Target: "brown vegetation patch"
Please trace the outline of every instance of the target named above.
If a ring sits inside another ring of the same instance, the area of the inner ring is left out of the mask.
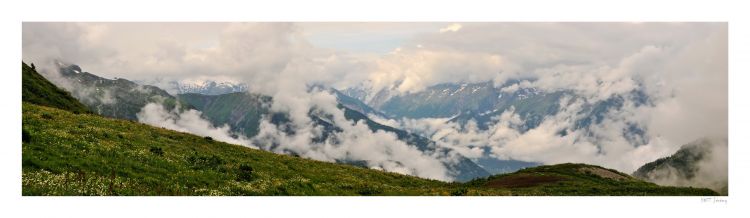
[[[544,184],[554,183],[565,180],[565,178],[557,176],[533,175],[513,175],[499,178],[495,180],[489,181],[486,185],[487,187],[496,188],[517,188],[530,187],[539,185]]]
[[[585,167],[579,169],[581,172],[594,174],[603,178],[606,178],[618,180],[624,180],[628,179],[627,177],[611,171],[609,170],[604,169],[595,167]]]

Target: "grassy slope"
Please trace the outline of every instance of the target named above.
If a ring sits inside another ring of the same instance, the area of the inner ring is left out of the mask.
[[[95,115],[78,115],[65,111],[23,103],[23,128],[30,136],[28,142],[23,142],[23,195],[356,195],[379,194],[393,195],[404,194],[446,194],[445,183],[350,166],[302,159],[205,139],[201,137],[154,127],[129,121],[105,118]],[[253,168],[248,179],[240,168],[242,164]]]
[[[34,69],[25,63],[22,63],[22,101],[46,106],[53,107],[76,112],[88,112],[87,107],[71,96],[68,92],[57,87],[47,80]]]
[[[598,195],[694,195],[698,196],[705,195],[719,195],[710,189],[700,188],[668,187],[658,185],[638,179],[617,171],[592,165],[566,163],[568,164],[549,165],[523,169],[513,173],[492,176],[488,178],[475,180],[465,184],[471,187],[483,187],[506,188],[512,189],[514,195],[573,195],[577,196]]]
[[[477,180],[465,184],[447,183],[346,165],[309,160],[218,142],[192,135],[149,126],[131,121],[111,119],[89,114],[76,114],[66,111],[27,103],[23,103],[23,129],[25,137],[22,147],[22,195],[453,195],[716,195],[713,191],[702,189],[663,187],[633,179],[627,175],[619,173],[629,179],[623,180],[613,180],[582,172],[576,168],[595,166],[565,164],[533,168],[514,173]],[[532,182],[512,177],[529,176],[542,179],[543,183]],[[542,178],[550,175],[556,178],[552,180]]]

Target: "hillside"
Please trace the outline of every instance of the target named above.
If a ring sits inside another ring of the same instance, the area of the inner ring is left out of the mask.
[[[643,181],[620,172],[614,170],[592,165],[565,163],[567,164],[549,165],[523,169],[513,173],[498,175],[472,181],[465,185],[469,187],[503,189],[510,190],[510,195],[562,195],[571,196],[608,195],[619,196],[630,195],[717,195],[717,193],[708,189],[700,188],[666,187]]]
[[[215,141],[211,139],[154,127],[130,121],[107,118],[90,114],[75,114],[67,111],[23,102],[22,128],[25,136],[22,145],[22,192],[24,196],[35,195],[716,195],[707,189],[664,187],[634,179],[627,175],[595,166],[568,164],[530,168],[514,173],[476,180],[468,183],[447,183],[346,165],[322,162],[278,154]]]
[[[40,105],[58,108],[65,110],[81,113],[89,111],[87,107],[71,96],[70,93],[57,87],[37,72],[35,68],[29,66],[25,63],[22,63],[22,101]]]
[[[440,182],[344,165],[308,160],[224,143],[201,137],[122,120],[104,118],[96,115],[77,115],[66,111],[23,103],[23,128],[29,137],[23,144],[23,195],[350,195],[373,194],[438,194],[436,188],[446,184]]]

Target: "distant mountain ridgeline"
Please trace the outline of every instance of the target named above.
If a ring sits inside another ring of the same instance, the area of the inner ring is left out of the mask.
[[[536,112],[543,115],[556,111],[555,108],[558,103],[560,94],[555,93],[552,97],[543,98],[549,94],[533,88],[515,88],[515,90],[508,90],[508,88],[522,81],[514,80],[497,87],[492,82],[472,83],[444,83],[428,87],[421,91],[406,93],[397,93],[397,91],[384,89],[372,93],[369,89],[362,87],[347,88],[341,93],[354,97],[383,112],[395,117],[420,118],[444,118],[466,113],[486,114],[506,109],[512,106],[521,106],[531,104],[528,102],[546,103],[546,105],[535,104]]]
[[[84,71],[78,66],[58,63],[60,76],[56,82],[70,91],[80,102],[84,104],[92,111],[104,116],[132,120],[138,120],[136,115],[147,103],[158,103],[165,106],[168,110],[172,110],[176,108],[187,109],[193,108],[188,104],[180,103],[177,99],[165,91],[157,87],[148,85],[140,85],[122,78],[108,79]],[[178,103],[183,107],[177,107]]]
[[[364,102],[375,110],[384,113],[387,117],[404,118],[453,118],[449,121],[463,124],[473,119],[481,130],[495,123],[491,119],[514,107],[514,112],[520,115],[525,122],[522,131],[535,128],[545,117],[557,114],[560,109],[561,100],[565,95],[574,100],[580,97],[570,90],[564,90],[548,92],[531,87],[523,87],[521,84],[532,80],[510,80],[498,86],[492,82],[470,83],[444,83],[428,87],[421,91],[411,93],[397,93],[393,90],[386,89],[374,91],[364,87],[354,87],[345,89],[340,92]],[[631,100],[638,105],[649,104],[648,96],[638,90],[622,95],[616,95],[608,99],[596,102],[587,102],[583,113],[587,115],[577,121],[577,128],[585,128],[592,124],[599,124],[608,111],[620,109],[625,101]]]
[[[167,80],[159,78],[160,79],[146,80],[136,80],[135,82],[144,85],[148,85],[157,86],[173,95],[184,94],[191,94],[191,93],[207,95],[217,95],[248,91],[248,86],[243,83],[228,81],[206,79],[208,80]]]

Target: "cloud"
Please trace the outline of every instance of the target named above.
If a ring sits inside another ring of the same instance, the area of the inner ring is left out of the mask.
[[[72,23],[48,23],[24,22],[22,30],[22,46],[23,48],[22,57],[24,61],[36,63],[50,63],[54,60],[67,60],[65,61],[85,65],[100,65],[103,61],[116,55],[118,51],[111,48],[107,47],[105,42],[101,41],[102,35],[107,29],[102,26],[90,24]]]
[[[291,123],[282,125],[273,124],[268,116],[262,119],[258,135],[253,138],[255,144],[264,149],[280,153],[293,153],[301,156],[323,161],[363,161],[370,168],[446,181],[452,180],[441,159],[446,159],[437,153],[425,153],[419,150],[414,146],[399,140],[394,133],[379,131],[374,132],[362,121],[355,123],[346,119],[342,110],[336,107],[335,96],[327,92],[316,90],[308,94],[284,101],[288,104],[293,104],[297,105],[291,114]],[[322,126],[315,125],[306,114],[311,109],[322,117],[332,117],[327,121],[341,130],[323,142],[317,142],[313,140],[322,136],[324,130]],[[294,133],[289,133],[283,130],[292,128]]]
[[[466,52],[443,50],[435,50],[423,48],[402,49],[382,57],[375,61],[375,66],[368,74],[368,78],[373,90],[392,88],[400,93],[416,92],[432,85],[449,82],[481,82],[491,80],[504,80],[506,75],[501,73],[515,67],[502,56],[496,54],[473,52]]]
[[[455,23],[440,29],[439,31],[440,33],[451,32],[455,32],[459,31],[462,27],[462,25],[460,24]]]
[[[499,23],[471,23],[462,25],[461,31],[453,34],[422,34],[409,44],[421,44],[429,48],[451,49],[469,52],[481,52],[501,54],[522,67],[524,71],[564,64],[597,63],[615,63],[624,56],[649,45],[668,47],[684,46],[693,41],[702,39],[716,31],[720,31],[727,25],[719,23],[642,23],[638,24],[628,23],[527,23],[503,22]]]
[[[386,88],[397,94],[420,91],[426,87],[447,82],[475,82],[494,81],[497,86],[510,79],[545,79],[539,82],[539,86],[556,87],[570,86],[592,93],[603,91],[602,95],[616,94],[637,85],[635,76],[646,77],[643,72],[654,72],[647,67],[656,66],[662,61],[672,59],[664,54],[673,54],[688,46],[726,29],[725,24],[705,23],[643,23],[639,24],[625,23],[473,23],[460,26],[461,31],[450,34],[421,34],[388,54],[368,59],[373,63],[369,68],[359,69],[368,71],[366,84],[373,94]],[[592,91],[593,84],[599,85],[600,89]],[[559,83],[555,83],[559,79],[567,79]],[[602,81],[608,84],[596,84]]]
[[[190,133],[195,135],[211,137],[216,140],[228,143],[254,147],[250,140],[241,135],[233,133],[228,125],[217,127],[213,126],[210,121],[206,120],[201,117],[201,112],[191,109],[180,112],[178,106],[172,111],[167,111],[163,105],[156,103],[149,103],[143,107],[137,116],[139,122],[155,126],[182,132]]]

